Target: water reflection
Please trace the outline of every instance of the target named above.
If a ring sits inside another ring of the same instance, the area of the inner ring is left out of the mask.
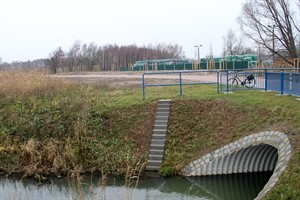
[[[189,178],[187,179],[194,183],[194,187],[197,187],[205,191],[210,194],[210,199],[223,200],[238,200],[242,199],[245,200],[249,199],[250,200],[254,199],[263,188],[268,181],[272,174],[272,172],[267,172],[261,173],[262,172],[258,173],[237,174],[227,175],[218,175],[214,176],[198,177]]]
[[[28,179],[22,181],[16,178],[0,178],[0,189],[1,199],[69,199],[99,199],[103,200],[118,199],[122,200],[145,199],[188,200],[201,199],[203,200],[214,199],[218,200],[251,199],[255,198],[268,180],[272,173],[256,173],[254,174],[247,174],[218,176],[196,177],[186,179],[179,177],[162,178],[158,179],[145,178],[140,181],[138,187],[124,187],[124,178],[120,177],[114,177],[108,178],[106,187],[102,187],[99,182],[100,177],[96,176],[86,176],[82,180],[81,185],[66,178],[57,179],[53,179],[53,184],[38,185],[34,180]]]

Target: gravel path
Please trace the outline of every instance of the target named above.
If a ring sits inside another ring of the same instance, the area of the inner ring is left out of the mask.
[[[83,83],[93,83],[104,84],[108,85],[112,87],[120,88],[140,87],[142,83],[142,76],[143,72],[91,72],[87,73],[66,73],[51,75],[51,77],[62,78],[73,81]],[[191,82],[216,82],[216,73],[200,72],[196,73],[182,73],[182,81],[186,83]],[[179,74],[174,74],[149,74],[145,75],[145,84],[174,83],[179,82]]]

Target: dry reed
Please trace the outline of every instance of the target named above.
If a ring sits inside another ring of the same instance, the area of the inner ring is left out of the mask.
[[[70,86],[70,83],[58,78],[52,78],[38,71],[32,71],[28,72],[15,70],[16,71],[2,71],[0,74],[0,98],[6,98],[10,99],[11,98],[22,97],[37,96],[50,95],[54,92],[60,91],[66,89]]]
[[[55,174],[59,176],[63,173],[70,171],[74,174],[74,170],[70,170],[75,167],[75,160],[74,153],[69,140],[65,142],[56,140],[52,140],[45,142],[40,142],[35,139],[30,139],[24,144],[20,146],[22,154],[20,157],[20,164],[24,171],[24,177],[30,177],[36,174]]]

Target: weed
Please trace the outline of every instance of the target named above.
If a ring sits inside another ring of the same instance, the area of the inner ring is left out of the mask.
[[[160,171],[161,174],[166,177],[169,176],[173,175],[174,173],[173,169],[169,166],[164,166],[166,167],[163,167]]]

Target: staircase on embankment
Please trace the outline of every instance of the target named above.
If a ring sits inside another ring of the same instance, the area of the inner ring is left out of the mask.
[[[167,99],[165,100],[159,100],[156,115],[152,136],[150,148],[148,155],[148,162],[146,167],[146,171],[159,172],[163,159],[167,131],[169,115],[171,100]]]

